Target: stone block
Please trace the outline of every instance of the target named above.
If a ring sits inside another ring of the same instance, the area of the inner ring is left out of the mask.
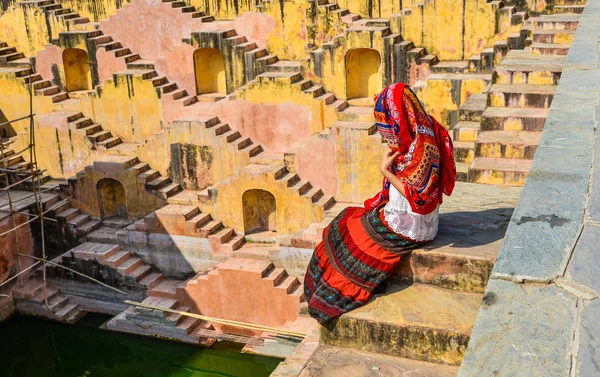
[[[597,295],[600,290],[600,266],[597,262],[598,241],[600,240],[600,227],[592,225],[586,225],[583,230],[575,248],[570,262],[568,267],[566,276],[577,284],[595,290]]]
[[[568,110],[560,108],[551,109],[543,132],[539,142],[539,146],[546,147],[589,148],[593,142],[595,126],[595,109],[591,107],[583,107],[579,106]]]
[[[582,313],[581,324],[579,339],[579,351],[577,363],[577,369],[576,376],[593,376],[600,375],[600,366],[597,361],[600,360],[600,339],[597,337],[600,332],[600,326],[598,320],[600,317],[600,301],[595,300],[585,306]]]
[[[575,324],[576,298],[555,285],[522,285],[494,278],[490,282],[474,327],[466,354],[459,372],[458,377],[474,377],[501,376],[520,377],[543,376],[568,376],[571,368],[571,342]]]
[[[491,276],[502,276],[519,280],[548,281],[563,274],[571,250],[576,240],[583,218],[587,195],[589,172],[592,160],[591,148],[555,148],[539,147],[526,183],[508,228],[506,238]]]

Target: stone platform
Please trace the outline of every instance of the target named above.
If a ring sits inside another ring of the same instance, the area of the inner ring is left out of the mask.
[[[329,346],[320,346],[314,356],[309,362],[298,377],[336,377],[340,376],[351,377],[387,377],[391,376],[398,377],[455,377],[458,371],[457,367],[435,364],[413,360],[393,357],[379,354]]]

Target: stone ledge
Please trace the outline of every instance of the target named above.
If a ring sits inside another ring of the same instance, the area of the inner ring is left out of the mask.
[[[519,284],[497,279],[491,279],[474,327],[466,354],[460,370],[459,377],[476,376],[495,376],[528,377],[536,375],[541,376],[568,376],[571,363],[571,341],[574,332],[577,301],[576,297],[553,285]]]
[[[600,331],[597,319],[600,314],[600,305],[597,299],[600,290],[599,265],[596,257],[600,238],[600,186],[599,166],[600,141],[596,135],[600,112],[600,29],[597,21],[600,16],[600,1],[588,0],[563,69],[563,73],[552,104],[529,175],[507,231],[505,240],[487,288],[458,377],[550,376],[579,377],[599,375],[600,344],[596,335]]]

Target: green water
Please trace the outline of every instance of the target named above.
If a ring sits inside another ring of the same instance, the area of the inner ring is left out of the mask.
[[[69,325],[17,316],[0,325],[0,377],[7,377],[218,377],[267,377],[276,367],[280,360],[240,353],[240,347],[232,344],[216,343],[212,348],[207,348],[99,330],[98,328],[108,317],[89,314],[74,325]]]

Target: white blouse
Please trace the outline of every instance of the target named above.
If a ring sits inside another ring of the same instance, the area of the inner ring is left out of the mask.
[[[413,212],[407,199],[399,193],[399,192],[392,184],[389,191],[389,201],[384,208],[384,216],[389,225],[396,233],[409,238],[415,241],[428,241],[433,239],[436,235],[438,231],[439,210],[439,206],[432,212],[426,215],[417,214]]]

